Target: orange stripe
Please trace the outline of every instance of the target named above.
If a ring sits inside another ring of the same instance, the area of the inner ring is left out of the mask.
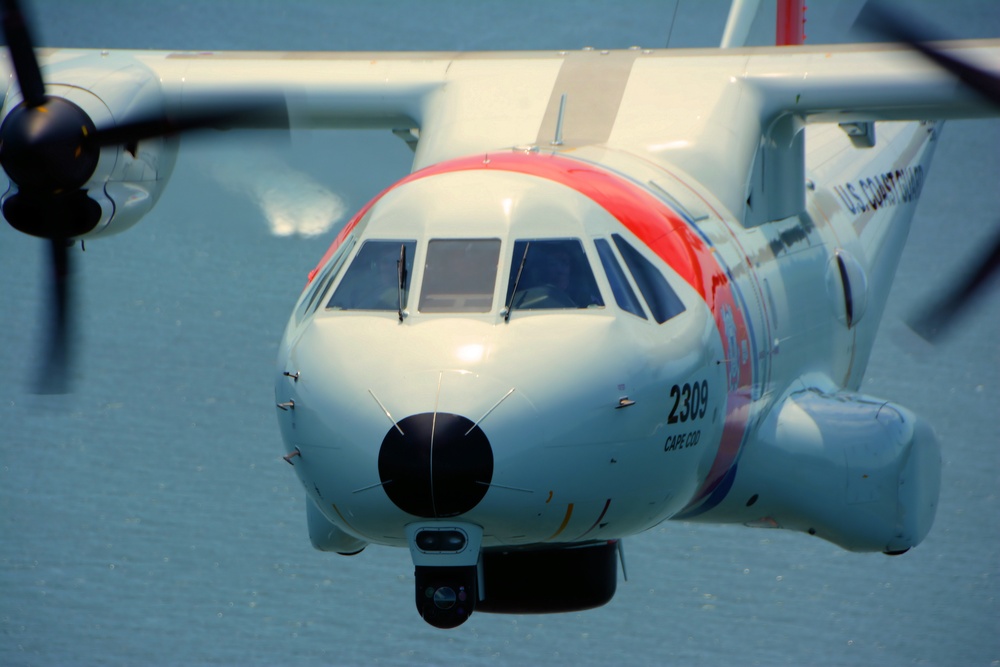
[[[562,523],[557,531],[553,535],[549,537],[547,541],[555,538],[563,532],[566,528],[570,520],[571,516],[573,512],[574,504],[569,502],[567,509],[567,511]]]

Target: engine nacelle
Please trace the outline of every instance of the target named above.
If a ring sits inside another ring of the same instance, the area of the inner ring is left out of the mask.
[[[102,147],[96,169],[80,190],[100,207],[88,207],[93,211],[84,227],[73,234],[77,238],[88,238],[120,232],[137,223],[152,207],[160,195],[175,164],[178,139],[158,137],[130,144]],[[77,106],[100,130],[163,109],[165,100],[158,78],[145,66],[133,58],[120,54],[87,54],[52,64],[44,69],[47,96],[61,98]],[[4,120],[23,101],[20,92],[11,88],[0,111]],[[10,180],[0,204],[4,205],[18,194],[18,186]],[[27,233],[45,235],[13,220],[9,220],[12,226]]]

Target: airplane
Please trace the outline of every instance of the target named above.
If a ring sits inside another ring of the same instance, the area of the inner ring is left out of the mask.
[[[539,613],[588,609],[611,601],[626,538],[672,519],[800,530],[851,550],[900,554],[924,540],[933,522],[940,481],[940,447],[929,424],[901,405],[858,392],[942,119],[996,116],[996,106],[905,46],[880,44],[746,48],[700,49],[498,53],[207,53],[54,49],[36,54],[17,2],[6,1],[4,19],[9,84],[0,116],[0,161],[11,184],[0,204],[13,227],[50,240],[56,273],[65,274],[67,243],[125,231],[153,208],[173,169],[178,133],[210,127],[384,128],[414,149],[413,172],[380,193],[348,222],[310,274],[282,339],[275,377],[276,411],[288,460],[305,489],[310,540],[317,549],[353,556],[372,544],[408,548],[414,567],[414,598],[422,619],[439,628],[457,627],[474,612]],[[997,77],[1000,40],[942,44],[932,50]],[[65,364],[65,305],[71,285],[57,280],[52,376]],[[785,26],[801,25],[793,4],[778,13]],[[728,25],[737,34],[747,17],[738,10]],[[800,42],[801,31],[790,29],[783,42]]]

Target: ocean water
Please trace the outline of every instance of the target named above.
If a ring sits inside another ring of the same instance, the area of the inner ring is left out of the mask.
[[[588,612],[547,616],[477,615],[448,633],[430,628],[415,614],[409,553],[376,546],[351,559],[315,552],[306,535],[303,492],[281,455],[271,381],[278,340],[304,280],[334,233],[309,238],[298,232],[331,222],[315,211],[352,211],[407,170],[411,152],[390,133],[295,133],[288,147],[238,134],[221,144],[201,144],[182,154],[167,191],[154,212],[130,232],[92,244],[77,258],[79,332],[76,392],[63,398],[29,394],[45,300],[44,245],[2,226],[0,241],[0,665],[110,665],[527,664],[1000,665],[1000,341],[1000,284],[978,301],[951,337],[933,348],[916,344],[898,320],[929,298],[1000,225],[1000,120],[950,122],[942,134],[863,389],[908,406],[934,423],[944,449],[942,492],[936,525],[923,545],[898,558],[853,554],[800,534],[670,522],[625,542],[629,579],[608,606]],[[354,2],[50,0],[31,4],[40,42],[53,45],[201,49],[489,49],[712,45],[720,36],[727,4],[682,2],[672,31],[673,1]],[[955,37],[1000,36],[1000,5],[971,1],[906,3]],[[851,5],[814,2],[807,31],[814,42],[841,34]]]

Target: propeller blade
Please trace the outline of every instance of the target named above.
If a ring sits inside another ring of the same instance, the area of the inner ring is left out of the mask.
[[[954,57],[931,42],[940,37],[933,37],[931,28],[922,26],[890,9],[884,3],[868,2],[855,21],[857,25],[875,34],[907,45],[925,56],[994,105],[1000,108],[1000,76]],[[1000,271],[1000,235],[998,235],[989,250],[981,256],[963,276],[949,287],[943,296],[908,319],[906,323],[913,331],[929,342],[934,342],[940,338],[994,274]]]
[[[858,16],[854,24],[872,33],[909,46],[936,63],[970,88],[976,91],[995,105],[1000,106],[1000,78],[996,73],[988,71],[958,59],[931,43],[942,38],[932,36],[932,31],[927,27],[919,25],[911,18],[906,18],[879,2],[868,2]]]
[[[33,108],[43,105],[45,98],[45,87],[34,51],[33,41],[19,4],[16,0],[4,0],[3,7],[4,11],[2,25],[5,40],[11,55],[17,78],[26,105]]]
[[[982,290],[994,274],[1000,271],[1000,234],[997,234],[993,242],[965,274],[950,287],[944,295],[912,317],[906,320],[906,324],[916,333],[929,342],[935,342],[945,333],[956,318]]]
[[[201,106],[180,112],[163,111],[125,121],[113,127],[97,129],[90,139],[95,144],[101,146],[134,144],[145,139],[204,130],[259,129],[289,129],[289,117],[285,98],[279,95],[261,96],[240,96],[235,100],[229,97],[217,104]]]
[[[71,252],[72,238],[80,235],[92,228],[101,215],[100,206],[81,190],[57,196],[32,196],[26,193],[18,193],[6,199],[3,209],[4,216],[18,229],[45,238],[48,246],[48,296],[43,325],[46,337],[34,388],[35,394],[66,394],[70,389],[70,376],[73,364],[74,324],[73,276]]]
[[[63,394],[69,391],[69,379],[72,357],[70,348],[72,341],[72,308],[70,243],[67,239],[53,238],[49,241],[50,255],[50,284],[51,288],[47,331],[49,336],[43,367],[37,381],[36,394]]]

